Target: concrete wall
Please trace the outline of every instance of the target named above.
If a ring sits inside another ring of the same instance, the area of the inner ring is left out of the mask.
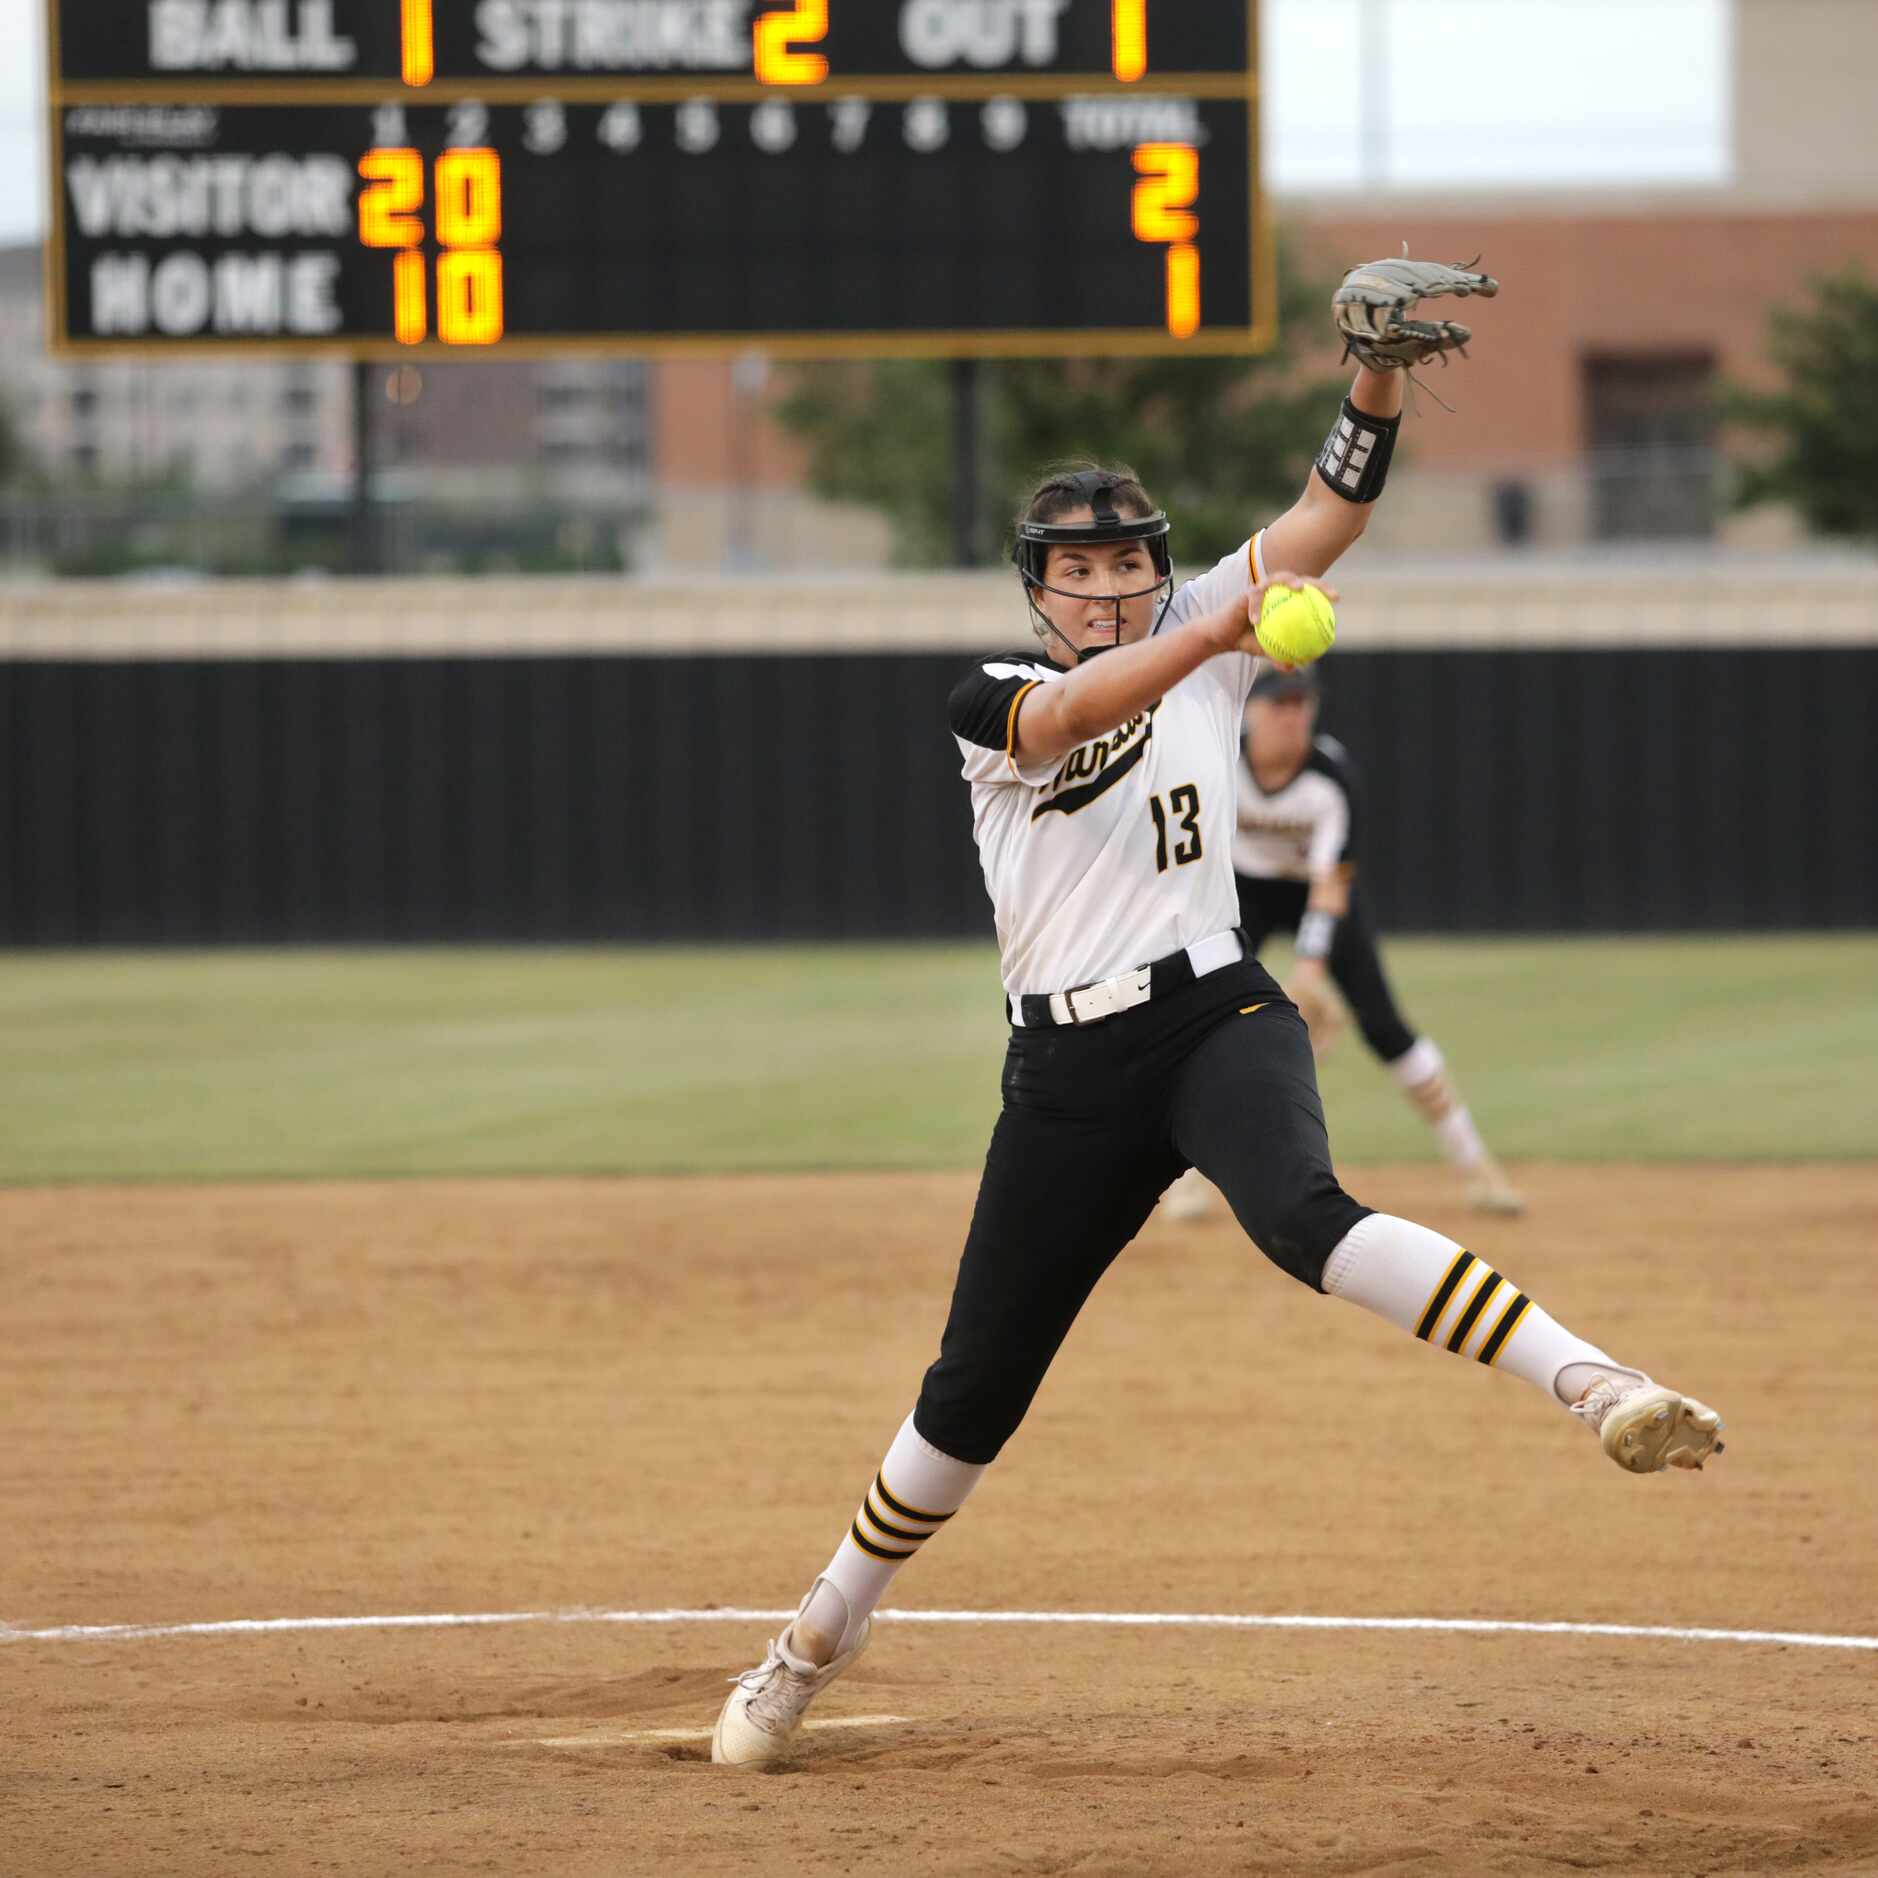
[[[291,658],[578,653],[634,654],[950,650],[965,658],[977,651],[1031,643],[1014,575],[988,574],[611,578],[153,583],[90,581],[0,584],[0,660]],[[1339,575],[1339,651],[1487,648],[1750,647],[1878,644],[1878,557],[1844,556],[1718,564],[1707,557],[1559,559],[1535,557],[1402,568],[1363,544]]]

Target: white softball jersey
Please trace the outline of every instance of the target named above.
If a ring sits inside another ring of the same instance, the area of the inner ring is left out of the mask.
[[[1038,650],[981,659],[954,686],[948,710],[971,792],[975,839],[994,911],[1004,989],[1012,996],[1055,993],[1120,975],[1236,927],[1239,917],[1232,863],[1243,702],[1260,663],[1253,655],[1234,653],[1212,657],[1138,717],[1044,765],[1024,765],[1013,748],[1017,711],[1026,692],[1069,675]],[[1258,537],[1177,590],[1157,630],[1169,630],[1220,607],[1263,577]]]
[[[1237,765],[1237,828],[1231,850],[1235,874],[1260,879],[1307,880],[1354,859],[1355,785],[1348,755],[1334,737],[1318,736],[1300,770],[1280,788],[1268,793],[1259,786],[1247,757]]]

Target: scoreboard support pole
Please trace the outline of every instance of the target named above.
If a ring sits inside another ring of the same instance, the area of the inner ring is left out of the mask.
[[[380,533],[372,483],[375,437],[373,386],[375,367],[369,359],[357,358],[352,363],[352,427],[353,473],[349,526],[352,573],[364,576],[380,572]]]
[[[956,357],[948,363],[951,406],[953,563],[958,567],[969,568],[984,565],[982,485],[981,361],[973,357]]]

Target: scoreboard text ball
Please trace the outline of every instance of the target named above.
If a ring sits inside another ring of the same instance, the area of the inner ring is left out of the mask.
[[[409,348],[666,352],[743,350],[858,356],[1258,350],[1272,338],[1272,281],[1259,195],[1252,0],[585,0],[50,0],[53,344],[68,353],[210,347],[400,355]]]

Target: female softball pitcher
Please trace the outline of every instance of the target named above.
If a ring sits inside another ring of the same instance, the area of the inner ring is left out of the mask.
[[[1022,508],[1014,551],[1034,629],[1046,649],[979,661],[954,688],[949,705],[998,934],[1010,1037],[994,1131],[938,1354],[835,1553],[759,1664],[736,1678],[713,1733],[713,1760],[748,1767],[784,1758],[813,1698],[853,1663],[868,1641],[872,1614],[901,1568],[951,1521],[1018,1425],[1084,1300],[1175,1178],[1193,1165],[1220,1187],[1250,1239],[1284,1272],[1463,1358],[1510,1371],[1595,1429],[1607,1454],[1632,1472],[1698,1466],[1718,1448],[1719,1416],[1574,1335],[1483,1259],[1431,1230],[1361,1206],[1334,1175],[1305,1022],[1243,944],[1231,861],[1241,712],[1261,654],[1255,628],[1266,588],[1321,576],[1358,536],[1385,477],[1401,408],[1401,369],[1467,340],[1464,327],[1401,319],[1424,294],[1495,292],[1488,277],[1404,260],[1358,269],[1337,293],[1338,322],[1362,366],[1299,501],[1210,572],[1173,591],[1166,519],[1126,469],[1086,469],[1047,478]]]

